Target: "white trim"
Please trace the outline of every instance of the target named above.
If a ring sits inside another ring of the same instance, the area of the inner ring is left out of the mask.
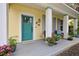
[[[0,45],[8,44],[8,33],[7,31],[8,29],[7,25],[8,21],[8,4],[6,3],[0,3],[0,8],[1,6],[0,13]]]
[[[78,27],[78,19],[76,19],[78,18],[74,19],[74,33],[77,34],[77,31],[76,31]]]
[[[53,21],[52,16],[52,9],[51,8],[47,8],[45,13],[46,15],[46,19],[45,17],[46,21],[46,24],[45,22],[46,28],[45,27],[46,31],[46,39],[48,37],[52,37],[52,35],[51,35],[53,30],[52,25],[52,19]]]
[[[68,26],[70,25],[68,25],[69,15],[65,15],[63,19],[63,28],[64,38],[68,38],[68,33],[69,31],[68,32],[69,28]]]
[[[24,15],[32,16],[33,18],[33,40],[36,40],[35,39],[35,16],[31,14],[22,12],[20,15],[20,19],[19,30],[19,42],[22,42],[22,21],[21,17],[22,13]],[[31,41],[32,41],[32,40],[28,40]]]

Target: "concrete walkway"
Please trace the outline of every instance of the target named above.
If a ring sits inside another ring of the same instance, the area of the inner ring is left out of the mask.
[[[16,53],[15,51],[14,56],[49,56],[53,55],[51,56],[56,55],[60,53],[66,49],[78,43],[79,43],[79,39],[78,38],[74,38],[74,40],[72,41],[65,40],[61,40],[57,42],[58,44],[53,46],[49,46],[42,40],[38,40],[30,42],[26,42],[18,44],[17,46]]]

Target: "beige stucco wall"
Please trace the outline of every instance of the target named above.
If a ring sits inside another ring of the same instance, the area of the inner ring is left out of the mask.
[[[40,22],[40,26],[39,27],[36,23],[35,26],[35,35],[36,33],[35,39],[41,39],[42,38],[42,16],[44,13],[43,11],[30,7],[24,5],[16,4],[9,4],[9,14],[8,27],[8,38],[12,36],[17,36],[17,39],[19,39],[19,33],[20,35],[19,31],[20,33],[20,27],[19,29],[20,25],[20,21],[21,17],[20,19],[22,13],[26,13],[31,14],[35,16],[35,20],[33,21],[38,22],[38,18],[39,19],[41,20]]]
[[[31,14],[31,15],[35,16],[35,20],[34,18],[35,24],[35,32],[36,36],[35,34],[35,39],[42,39],[43,38],[42,29],[42,15],[46,14],[44,12],[44,11],[34,8],[30,6],[18,4],[9,4],[9,13],[8,26],[8,38],[12,36],[17,36],[18,41],[19,41],[20,31],[20,26],[21,14],[23,13],[27,14]],[[56,17],[57,20],[58,18],[62,20],[63,20],[63,16],[60,14],[56,14],[52,13],[54,14],[51,16]],[[41,21],[40,22],[40,26],[39,26],[35,23],[38,22],[39,18]],[[57,25],[57,21],[56,24]],[[55,27],[57,28],[57,26]]]

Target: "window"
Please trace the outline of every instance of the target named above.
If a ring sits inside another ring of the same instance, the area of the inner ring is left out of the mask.
[[[63,20],[60,20],[60,30],[63,31]]]
[[[57,30],[56,29],[56,17],[53,17],[53,21],[52,19],[53,26],[52,24],[53,27],[53,31]]]

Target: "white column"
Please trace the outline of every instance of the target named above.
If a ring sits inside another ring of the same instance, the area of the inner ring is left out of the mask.
[[[68,32],[69,28],[68,30],[68,24],[69,16],[67,15],[65,15],[63,19],[63,28],[64,38],[67,38],[68,36]]]
[[[46,39],[48,37],[52,37],[52,9],[51,8],[47,8],[46,11]]]
[[[8,17],[7,12],[7,4],[5,3],[0,3],[0,45],[8,44],[7,43],[7,15]]]
[[[78,23],[78,19],[74,19],[74,30],[75,34],[77,34],[76,29],[77,31]]]

